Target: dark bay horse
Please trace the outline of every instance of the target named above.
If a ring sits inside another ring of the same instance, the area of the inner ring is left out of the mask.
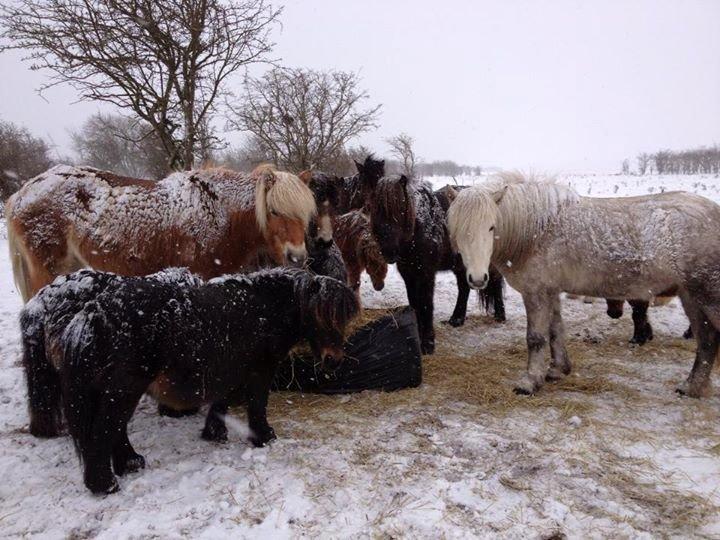
[[[401,174],[380,179],[371,191],[368,203],[372,233],[387,263],[395,263],[405,283],[409,304],[417,313],[422,352],[431,355],[435,348],[433,323],[435,274],[440,271],[452,271],[457,278],[458,295],[454,311],[448,322],[453,326],[464,325],[470,288],[465,275],[465,269],[461,257],[453,252],[446,224],[446,214],[449,202],[446,188],[440,195],[433,192],[429,184],[418,182]],[[492,271],[486,281],[486,286],[481,292],[485,304],[493,307],[496,320],[505,320],[502,278],[498,273]]]
[[[305,232],[309,221],[316,211],[313,195],[308,186],[295,175],[265,165],[248,174],[221,169],[178,172],[158,182],[122,177],[87,167],[57,166],[27,182],[6,204],[9,245],[15,279],[25,302],[58,275],[87,267],[128,275],[144,275],[172,266],[184,266],[206,278],[239,271],[264,254],[276,264],[301,264],[306,257]]]
[[[230,404],[246,404],[252,445],[262,446],[276,437],[266,418],[267,395],[277,366],[295,344],[307,338],[318,360],[331,365],[341,361],[346,324],[357,314],[358,306],[351,289],[336,280],[298,269],[278,268],[246,275],[228,276],[206,282],[184,270],[172,269],[147,277],[126,277],[88,270],[62,277],[40,291],[21,312],[23,362],[27,377],[32,434],[39,436],[57,436],[63,412],[83,465],[85,485],[95,493],[111,493],[119,489],[116,476],[144,468],[145,459],[135,452],[128,438],[127,425],[142,395],[146,392],[173,409],[186,409],[212,403],[201,437],[210,440],[227,440],[224,418]]]

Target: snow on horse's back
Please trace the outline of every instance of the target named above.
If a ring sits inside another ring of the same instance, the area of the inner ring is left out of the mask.
[[[307,185],[295,175],[264,164],[249,174],[220,169],[177,172],[158,182],[126,177],[88,167],[59,165],[30,180],[7,201],[6,214],[15,279],[25,301],[59,275],[87,266],[126,275],[144,275],[172,266],[185,266],[206,277],[235,272],[253,265],[260,251],[267,253],[276,264],[301,263],[306,256],[304,237],[308,223],[315,211],[314,199]]]
[[[479,286],[478,280],[492,264],[502,272],[509,284],[522,293],[528,314],[528,345],[531,357],[528,373],[515,390],[525,393],[535,392],[546,379],[561,378],[571,369],[565,349],[559,302],[559,292],[607,298],[632,298],[649,300],[656,296],[678,293],[693,326],[705,328],[704,336],[698,336],[699,354],[707,357],[695,367],[680,391],[696,397],[707,392],[710,367],[714,361],[720,327],[720,227],[720,206],[705,198],[682,192],[623,198],[583,198],[569,187],[543,179],[529,179],[515,173],[509,177],[502,176],[460,192],[450,208],[448,219],[449,232],[467,267],[467,278],[471,286]],[[544,349],[549,339],[552,352],[552,362],[549,372],[544,365]]]

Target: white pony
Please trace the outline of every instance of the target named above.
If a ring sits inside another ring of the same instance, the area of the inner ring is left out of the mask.
[[[510,285],[522,294],[527,316],[528,370],[514,389],[519,393],[530,394],[536,392],[546,380],[556,380],[568,374],[572,368],[565,347],[560,292],[598,297],[646,299],[678,293],[698,344],[695,362],[689,377],[677,390],[694,398],[706,395],[710,388],[710,376],[720,341],[720,206],[700,196],[681,192],[626,198],[589,198],[580,196],[570,188],[550,181],[528,178],[518,173],[505,173],[484,184],[461,191],[449,210],[448,225],[452,243],[463,257],[470,287],[481,288],[485,285],[490,263],[499,270]],[[549,370],[544,356],[549,342],[551,355]]]

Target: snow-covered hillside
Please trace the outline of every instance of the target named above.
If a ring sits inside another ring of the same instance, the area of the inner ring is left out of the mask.
[[[324,396],[273,393],[268,417],[279,438],[267,449],[253,449],[245,442],[244,411],[232,410],[230,442],[215,445],[199,439],[203,418],[168,419],[157,415],[152,400],[144,399],[129,427],[129,436],[149,465],[144,471],[120,479],[121,492],[106,498],[92,497],[83,486],[79,464],[69,439],[39,440],[27,434],[27,415],[16,318],[22,303],[13,285],[4,231],[0,230],[0,536],[99,538],[289,538],[293,537],[532,538],[585,538],[720,537],[720,389],[704,400],[684,399],[673,391],[692,366],[694,344],[681,338],[687,322],[677,302],[650,311],[656,339],[642,348],[627,344],[633,328],[628,313],[619,322],[607,318],[603,301],[590,304],[565,300],[564,312],[574,373],[564,382],[546,387],[534,398],[515,396],[510,389],[525,364],[525,316],[518,293],[507,291],[508,323],[498,324],[479,312],[473,300],[467,325],[458,329],[443,325],[454,305],[456,290],[452,274],[439,275],[436,290],[437,355],[424,359],[424,384],[417,389],[389,394],[370,392],[349,396]],[[586,196],[623,196],[686,188],[720,202],[719,177],[558,176]],[[366,279],[362,289],[365,308],[383,308],[407,303],[402,281],[392,268],[385,290],[377,293]],[[433,178],[434,186],[443,186],[449,179]]]

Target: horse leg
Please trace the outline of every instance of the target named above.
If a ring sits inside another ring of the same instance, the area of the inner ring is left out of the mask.
[[[276,439],[275,433],[272,427],[267,423],[267,405],[269,394],[271,381],[273,376],[274,368],[278,362],[267,362],[265,366],[254,368],[250,373],[248,378],[247,393],[247,402],[248,424],[251,431],[250,440],[255,447],[263,447],[272,440]],[[270,363],[273,369],[267,369]]]
[[[545,292],[536,292],[523,294],[527,317],[527,332],[528,364],[527,371],[516,385],[514,391],[519,394],[531,395],[542,387],[548,370],[546,364],[545,355],[548,339],[552,310],[551,300]]]
[[[614,319],[618,319],[622,317],[625,300],[606,299],[607,309],[607,314],[610,318]],[[572,298],[569,294],[566,298]]]
[[[632,308],[632,318],[634,326],[634,334],[630,341],[632,343],[640,345],[644,345],[648,341],[653,340],[653,331],[648,319],[647,314],[649,306],[649,302],[641,300],[628,300],[628,302]]]
[[[712,322],[696,302],[685,294],[681,294],[681,299],[684,309],[690,320],[691,327],[697,343],[697,348],[695,362],[687,379],[677,389],[678,393],[696,398],[704,397],[710,394],[710,377],[720,343],[720,334],[716,329]]]
[[[112,461],[113,469],[116,475],[121,476],[127,473],[133,473],[145,468],[146,463],[144,458],[141,454],[136,453],[129,440],[127,433],[127,425],[124,425],[116,443],[112,450]]]
[[[212,404],[206,418],[205,426],[201,434],[201,438],[208,441],[225,442],[228,438],[228,431],[224,419],[228,409],[228,404],[223,401],[219,401]]]
[[[551,359],[550,368],[547,373],[546,380],[551,381],[559,380],[569,374],[572,370],[572,366],[565,345],[565,332],[561,309],[561,301],[559,295],[553,295],[552,300],[552,313],[549,331],[550,341]]]
[[[462,326],[465,321],[470,288],[468,283],[464,266],[457,264],[453,271],[457,282],[458,294],[454,310],[448,322],[451,326],[456,327]]]
[[[434,286],[435,274],[423,276],[417,283],[416,297],[418,304],[417,312],[419,321],[422,321],[421,346],[421,350],[423,354],[430,355],[434,353],[435,349],[435,337],[433,321],[434,303]]]
[[[506,318],[503,293],[504,279],[501,273],[500,273],[492,265],[489,270],[489,281],[487,289],[489,300],[493,304],[494,318],[495,322],[505,322]]]
[[[94,412],[94,416],[88,437],[81,449],[84,466],[84,483],[94,494],[109,494],[118,491],[119,487],[116,478],[111,469],[111,463],[117,455],[117,465],[121,469],[123,453],[130,449],[135,456],[142,457],[135,454],[127,439],[127,424],[148,384],[144,385],[141,391],[131,391],[127,389],[114,387],[111,383],[101,389],[97,408]],[[131,454],[125,454],[128,458]]]
[[[429,328],[425,327],[427,326],[426,311],[423,307],[423,301],[421,293],[421,281],[417,274],[417,268],[398,262],[397,267],[399,272],[405,283],[408,300],[410,306],[415,311],[422,354],[432,354],[434,351],[434,331],[432,325],[432,307],[430,313],[430,321]]]

